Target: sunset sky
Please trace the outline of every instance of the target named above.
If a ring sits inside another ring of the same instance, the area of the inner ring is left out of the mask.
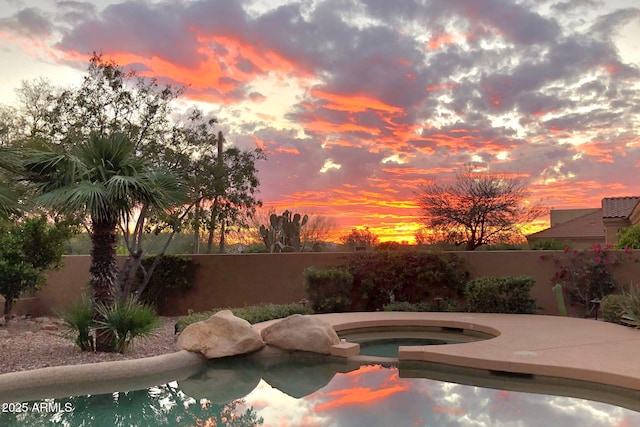
[[[184,109],[195,103],[217,119],[228,140],[241,148],[263,147],[269,159],[260,163],[260,197],[267,207],[334,217],[343,231],[366,225],[383,240],[412,240],[420,218],[415,191],[428,179],[449,177],[467,163],[490,171],[522,174],[531,178],[531,201],[551,208],[598,207],[603,196],[640,195],[640,14],[637,0],[323,0],[285,0],[103,1],[0,0],[0,103],[13,104],[21,80],[45,77],[60,85],[78,85],[93,50],[145,75],[190,88],[182,99]]]
[[[378,365],[370,365],[345,373],[336,373],[331,379],[325,366],[304,367],[292,363],[287,369],[275,367],[279,377],[268,371],[262,376],[277,377],[279,384],[271,386],[266,378],[259,381],[260,373],[249,369],[223,370],[219,375],[211,368],[202,379],[178,381],[177,386],[188,396],[196,400],[204,398],[221,405],[229,400],[244,397],[245,404],[238,407],[238,414],[251,407],[263,419],[265,426],[292,427],[296,426],[315,427],[345,426],[356,427],[390,426],[399,427],[421,426],[470,427],[542,426],[627,427],[638,425],[640,413],[594,401],[543,394],[544,387],[538,384],[536,394],[471,386],[422,378],[406,378],[394,368],[384,368]],[[233,378],[235,387],[211,387],[210,384],[230,384]],[[294,397],[288,395],[293,391],[298,392]],[[470,378],[470,383],[479,380]]]

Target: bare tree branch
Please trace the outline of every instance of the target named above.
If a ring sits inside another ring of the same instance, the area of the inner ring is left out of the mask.
[[[448,240],[459,245],[464,244],[467,250],[473,250],[480,246],[502,240],[507,236],[512,236],[521,232],[521,228],[545,212],[541,206],[528,204],[527,180],[521,176],[503,173],[484,173],[474,172],[469,166],[458,173],[453,181],[445,183],[435,182],[425,185],[421,190],[418,197],[418,203],[424,215],[423,221],[427,227],[437,234],[448,236]]]

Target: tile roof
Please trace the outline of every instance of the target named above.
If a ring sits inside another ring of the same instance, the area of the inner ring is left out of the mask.
[[[562,223],[550,228],[531,234],[526,237],[563,239],[564,238],[585,238],[600,237],[604,239],[606,234],[602,219],[604,214],[601,208],[597,210],[569,221]]]
[[[637,206],[640,201],[640,197],[614,197],[610,198],[606,198],[602,199],[602,218],[628,218],[631,214],[634,208]]]

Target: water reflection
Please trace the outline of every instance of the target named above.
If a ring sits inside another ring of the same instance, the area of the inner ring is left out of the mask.
[[[218,426],[251,427],[262,425],[264,421],[258,414],[241,399],[232,400],[223,404],[217,404],[204,400],[198,401],[183,393],[174,383],[143,390],[88,396],[76,396],[67,398],[47,400],[49,408],[61,408],[55,411],[47,410],[41,402],[29,402],[29,410],[34,406],[42,407],[43,411],[33,410],[13,414],[7,413],[0,414],[0,426],[46,426],[57,425],[73,427],[80,426],[116,426],[120,427],[143,426],[194,426],[211,427]]]
[[[185,380],[143,390],[49,400],[58,411],[29,411],[18,414],[0,413],[0,426],[42,426],[55,424],[69,426],[231,426],[235,427],[264,426],[366,427],[377,426],[542,426],[568,425],[621,427],[640,425],[640,412],[582,399],[480,387],[418,377],[425,371],[405,370],[377,365],[359,365],[322,357],[311,357],[301,354],[285,356],[231,359],[212,362],[208,368]],[[405,378],[407,372],[414,378]]]

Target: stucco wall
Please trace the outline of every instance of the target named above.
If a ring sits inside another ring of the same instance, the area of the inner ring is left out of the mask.
[[[194,255],[198,268],[195,288],[181,295],[175,295],[171,300],[167,314],[176,315],[186,314],[188,310],[201,311],[217,307],[236,307],[264,302],[279,303],[297,302],[306,296],[303,285],[302,271],[309,266],[325,267],[340,265],[349,253],[289,253],[282,254],[204,255]],[[532,293],[543,314],[558,314],[555,297],[551,289],[551,280],[557,268],[551,259],[552,255],[563,256],[562,251],[477,251],[473,252],[455,252],[459,256],[464,258],[472,277],[486,276],[529,275],[537,280]],[[81,295],[89,280],[89,256],[66,256],[64,268],[49,273],[48,284],[35,294],[36,299],[20,300],[13,311],[17,314],[51,315],[62,310]],[[640,263],[626,260],[626,254],[619,253],[625,260],[612,268],[619,283],[626,285],[640,281]],[[636,251],[635,258],[640,257],[640,251]],[[580,312],[577,306],[574,312]]]

